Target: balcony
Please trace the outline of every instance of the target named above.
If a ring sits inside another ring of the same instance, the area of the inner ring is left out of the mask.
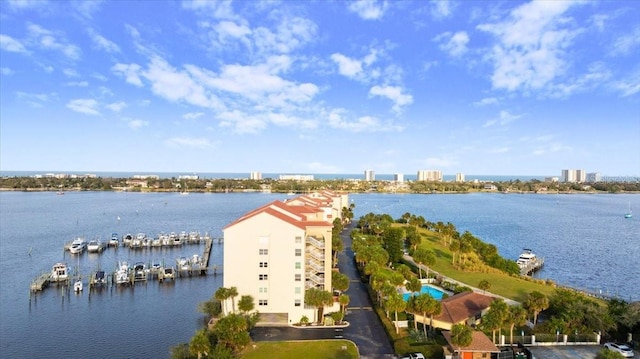
[[[310,259],[309,258],[306,263],[307,268],[311,268],[312,269],[316,272],[320,272],[323,273],[325,272],[325,268],[324,267],[323,262],[318,261]]]
[[[310,257],[317,260],[321,262],[324,262],[325,258],[324,257],[324,252],[316,249],[314,248],[308,248],[307,253]]]
[[[312,236],[307,236],[306,239],[306,243],[311,245],[317,248],[323,249],[325,248],[325,244],[324,240],[319,240]]]

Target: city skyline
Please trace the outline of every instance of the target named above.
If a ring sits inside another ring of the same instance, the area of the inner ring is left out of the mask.
[[[438,170],[445,174],[560,176],[561,169],[578,168],[608,176],[640,176],[640,11],[640,2],[521,1],[511,2],[408,1],[248,2],[233,1],[123,2],[15,1],[0,2],[0,167],[1,171],[246,173],[359,174],[370,168],[377,174],[415,174],[420,170]]]

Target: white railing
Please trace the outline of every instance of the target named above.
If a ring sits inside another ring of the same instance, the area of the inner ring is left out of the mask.
[[[324,253],[316,249],[309,249],[308,251],[307,249],[307,254],[311,255],[309,256],[311,257],[322,262],[325,258],[324,257]]]
[[[325,246],[325,245],[324,241],[321,241],[317,239],[312,236],[307,236],[306,241],[307,244],[310,244],[318,248],[322,248],[322,250]]]
[[[316,271],[317,272],[323,272],[325,271],[324,266],[321,262],[313,260],[307,260],[307,267],[309,267]]]

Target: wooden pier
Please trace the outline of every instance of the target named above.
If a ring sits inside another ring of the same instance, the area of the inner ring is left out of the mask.
[[[51,277],[51,273],[43,273],[33,281],[32,280],[31,287],[31,291],[35,292],[36,291],[42,291],[49,283]]]
[[[542,258],[536,258],[536,260],[531,262],[525,266],[520,268],[520,274],[523,275],[529,275],[541,269],[544,263],[544,259]]]

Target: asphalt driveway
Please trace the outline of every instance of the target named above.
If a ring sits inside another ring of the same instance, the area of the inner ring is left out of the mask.
[[[577,358],[584,359],[591,359],[596,358],[597,353],[602,349],[602,346],[592,345],[590,346],[554,346],[546,347],[542,346],[536,347],[527,347],[537,359],[562,359],[569,358],[573,359]]]

